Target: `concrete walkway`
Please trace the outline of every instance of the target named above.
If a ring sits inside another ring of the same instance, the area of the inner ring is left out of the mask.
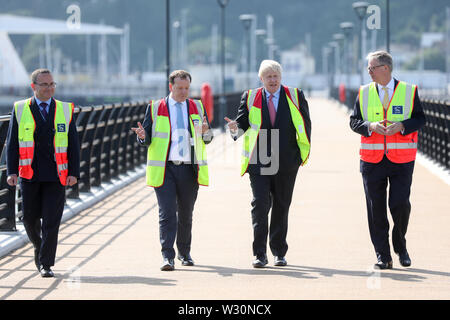
[[[299,171],[290,213],[288,240],[288,267],[274,267],[271,255],[268,267],[264,269],[252,269],[252,229],[250,215],[251,193],[248,176],[239,177],[240,142],[234,142],[227,136],[218,136],[208,148],[211,187],[201,187],[194,214],[192,252],[196,265],[192,267],[184,267],[176,260],[176,270],[172,272],[159,271],[161,260],[158,229],[158,209],[153,189],[145,186],[145,178],[140,178],[125,188],[80,213],[61,226],[55,271],[56,278],[42,279],[34,268],[32,246],[28,244],[0,259],[0,299],[268,299],[450,299],[450,207],[449,203],[450,187],[420,164],[416,164],[411,198],[412,210],[407,239],[413,266],[402,268],[395,256],[394,269],[386,271],[374,271],[371,266],[376,261],[368,231],[364,195],[358,157],[359,137],[350,130],[346,110],[325,99],[309,99],[313,123],[312,153],[308,165]]]

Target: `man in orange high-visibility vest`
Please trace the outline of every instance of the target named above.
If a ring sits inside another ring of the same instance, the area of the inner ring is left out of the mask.
[[[79,148],[78,135],[73,117],[73,104],[53,99],[56,85],[49,69],[37,69],[31,75],[31,87],[34,92],[34,97],[16,102],[12,111],[7,140],[7,181],[10,186],[17,186],[19,176],[22,198],[23,223],[28,236],[34,247],[34,261],[42,277],[53,277],[54,275],[50,267],[54,266],[58,237],[58,232],[64,208],[65,198],[65,185],[75,185],[79,176]]]
[[[421,105],[416,86],[393,78],[391,74],[393,69],[392,57],[388,52],[378,51],[368,54],[368,70],[373,82],[360,88],[359,94],[356,100],[353,113],[350,118],[350,126],[352,130],[361,135],[360,160],[360,170],[362,174],[366,199],[370,235],[377,257],[376,269],[392,269],[392,260],[389,243],[389,227],[386,204],[388,182],[389,186],[388,204],[393,219],[394,225],[392,232],[392,240],[394,251],[398,255],[401,266],[407,267],[412,264],[407,250],[405,237],[408,225],[411,208],[409,198],[418,140],[418,131],[425,123],[425,117]]]

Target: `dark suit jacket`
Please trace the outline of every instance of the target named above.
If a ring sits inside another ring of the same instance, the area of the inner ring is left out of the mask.
[[[300,151],[297,144],[296,134],[284,88],[281,85],[280,94],[274,126],[271,125],[265,90],[262,91],[262,121],[260,134],[248,168],[249,174],[261,174],[261,167],[269,167],[271,164],[267,158],[272,156],[272,151],[276,150],[272,144],[272,136],[271,129],[279,129],[279,146],[278,150],[279,164],[279,172],[286,172],[298,169],[301,163]],[[247,106],[248,90],[242,96],[236,120],[239,129],[242,129],[241,133],[246,131],[249,127],[249,111]],[[305,130],[310,142],[311,140],[311,123],[308,104],[301,90],[297,89],[298,92],[300,111],[305,123]],[[263,132],[267,133],[267,140],[264,136]],[[264,158],[261,159],[260,149]],[[267,149],[267,156],[264,155]]]
[[[142,125],[146,133],[145,138],[142,142],[138,137],[137,139],[140,144],[144,146],[149,146],[151,143],[152,135],[151,137],[152,131],[152,126],[151,103],[147,107],[145,115],[143,124]],[[207,114],[205,109],[204,117],[205,116],[209,126],[210,130],[202,137],[205,144],[209,144],[213,139],[213,135],[208,118]],[[195,147],[191,146],[191,162],[195,173],[197,174],[198,166],[194,164],[194,148]],[[168,101],[168,95],[165,99],[170,119],[170,109],[168,106],[169,102]],[[187,113],[189,116],[189,102],[187,99],[186,102]],[[169,141],[169,151],[171,146],[171,141]],[[191,137],[193,136],[190,130],[188,130]]]
[[[26,181],[59,181],[54,153],[54,138],[55,130],[53,121],[44,121],[39,110],[39,108],[33,96],[30,107],[36,124],[34,135],[35,146],[32,164],[33,174],[32,180],[24,179]],[[13,106],[13,108],[8,130],[7,145],[7,175],[18,174],[19,160],[18,125]],[[68,139],[68,175],[79,178],[80,174],[79,166],[80,158],[78,135],[74,118],[73,117],[69,126]],[[54,119],[55,111],[55,100],[52,98],[49,108],[49,112],[48,119]]]
[[[421,104],[417,88],[414,96],[413,109],[411,114],[411,118],[403,121],[402,122],[405,128],[403,135],[407,135],[413,132],[418,130],[425,125],[425,116]],[[353,131],[368,138],[369,135],[369,121],[363,120],[360,108],[359,97],[359,93],[354,104],[354,109],[352,114],[350,117],[350,126]],[[399,81],[394,78],[394,87],[395,89]],[[377,90],[378,92],[378,85]]]

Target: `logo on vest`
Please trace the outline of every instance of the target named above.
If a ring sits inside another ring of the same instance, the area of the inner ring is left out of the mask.
[[[402,114],[403,112],[403,106],[399,105],[400,106],[393,106],[392,109],[392,114]]]
[[[67,131],[65,129],[65,124],[58,124],[57,127],[57,132],[63,132]]]

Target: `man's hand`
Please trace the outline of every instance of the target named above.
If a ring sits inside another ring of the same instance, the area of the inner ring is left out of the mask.
[[[231,133],[235,134],[238,129],[237,122],[232,120],[227,117],[223,118],[227,121],[227,125],[231,132]]]
[[[392,122],[388,120],[385,121],[389,124],[386,129],[386,133],[385,134],[389,136],[393,135],[405,129],[405,128],[402,122]]]
[[[12,174],[7,177],[7,181],[8,185],[12,186],[16,186],[18,181],[18,178],[16,174]]]
[[[66,179],[66,185],[71,186],[75,185],[77,182],[77,178],[73,176],[68,176]]]
[[[381,135],[386,135],[386,132],[385,121],[382,121],[378,122],[371,122],[369,126],[369,129],[373,132],[375,132]]]
[[[209,130],[209,126],[207,121],[206,116],[204,116],[202,126],[202,134],[204,134]]]
[[[144,140],[145,140],[145,130],[142,126],[140,122],[136,123],[138,124],[138,128],[132,127],[131,130],[135,132],[139,138],[139,139]]]

